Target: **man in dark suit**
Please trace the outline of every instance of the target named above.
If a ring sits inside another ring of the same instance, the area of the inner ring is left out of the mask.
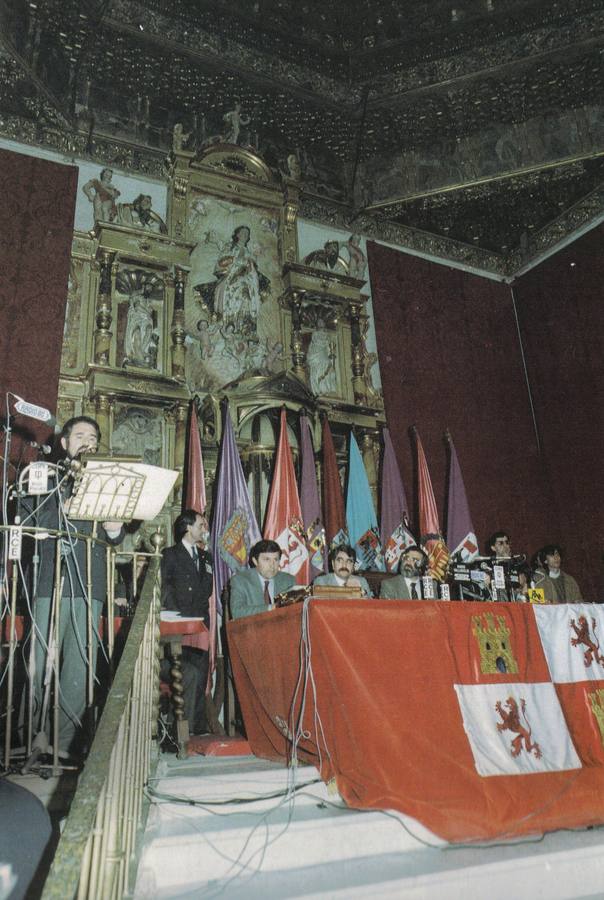
[[[428,561],[427,554],[419,547],[414,545],[407,548],[400,558],[399,574],[392,578],[381,580],[380,598],[385,599],[412,600],[422,599],[422,587],[421,578],[425,573]]]
[[[88,595],[86,540],[72,536],[73,529],[79,534],[92,535],[95,522],[69,518],[70,479],[64,478],[30,515],[38,528],[64,532],[60,539],[41,532],[38,539],[39,565],[34,604],[34,626],[36,630],[34,692],[36,704],[35,725],[39,735],[47,732],[47,722],[41,718],[48,705],[43,704],[46,676],[53,612],[53,592],[57,598],[60,590],[58,641],[58,651],[61,660],[60,673],[59,756],[64,759],[80,751],[81,728],[87,704],[87,677],[88,653],[94,673],[99,642],[98,623],[107,592],[106,548],[103,543],[118,544],[124,537],[122,522],[103,522],[98,529],[99,542],[93,540],[91,554],[92,593]],[[68,420],[61,431],[60,444],[66,460],[74,460],[83,453],[95,454],[101,435],[97,421],[87,416],[78,416]],[[90,606],[93,634],[91,647],[87,646],[87,619]],[[57,540],[60,548],[60,585],[55,585]]]
[[[266,610],[272,607],[276,595],[291,588],[296,582],[291,574],[279,571],[281,549],[278,543],[272,540],[261,540],[252,547],[249,558],[251,568],[237,573],[230,579],[230,610],[233,619],[255,614]]]
[[[207,518],[196,510],[188,509],[177,517],[174,526],[175,544],[163,551],[161,565],[162,587],[162,605],[164,609],[178,611],[184,617],[201,617],[209,627],[209,602],[213,585],[212,560],[209,551],[197,547],[200,543],[207,547],[209,535]],[[201,734],[207,732],[207,723],[205,711],[205,691],[208,674],[208,652],[194,647],[183,646],[182,655],[185,714],[193,734]]]

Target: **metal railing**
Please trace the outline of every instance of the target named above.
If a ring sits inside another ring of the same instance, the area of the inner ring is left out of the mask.
[[[153,739],[157,721],[159,692],[159,658],[158,654],[160,609],[159,555],[149,553],[149,565],[130,630],[100,721],[95,737],[76,791],[42,896],[43,900],[70,900],[75,897],[93,900],[110,900],[124,896],[134,877],[137,841],[142,835],[146,813],[144,787],[156,758],[156,745]]]

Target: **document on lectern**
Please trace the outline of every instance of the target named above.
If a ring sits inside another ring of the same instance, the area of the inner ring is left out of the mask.
[[[73,491],[69,503],[68,516],[74,519],[109,521],[152,520],[161,512],[178,476],[177,471],[147,464],[135,460],[94,457],[83,457],[80,469],[76,472]]]

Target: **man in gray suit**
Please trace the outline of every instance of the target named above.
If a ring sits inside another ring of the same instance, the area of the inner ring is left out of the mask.
[[[425,574],[428,561],[427,554],[419,547],[414,545],[407,548],[400,559],[399,574],[390,579],[386,579],[381,582],[380,598],[389,599],[409,600],[422,599],[422,589],[421,576]]]
[[[336,545],[329,551],[329,562],[332,570],[329,574],[319,575],[313,580],[313,586],[327,585],[325,586],[356,587],[361,586],[362,598],[369,598],[373,596],[368,583],[364,577],[354,574],[356,559],[356,551],[349,545]]]
[[[235,619],[262,612],[273,607],[275,596],[292,587],[296,581],[291,574],[279,571],[281,549],[277,542],[270,540],[261,540],[251,548],[249,560],[251,569],[237,573],[230,579],[230,602],[231,618]]]

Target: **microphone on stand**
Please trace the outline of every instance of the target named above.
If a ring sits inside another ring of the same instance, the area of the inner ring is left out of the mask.
[[[36,441],[28,441],[27,445],[33,448],[38,450],[42,455],[49,455],[52,453],[52,449],[50,445],[46,444],[41,444]]]

